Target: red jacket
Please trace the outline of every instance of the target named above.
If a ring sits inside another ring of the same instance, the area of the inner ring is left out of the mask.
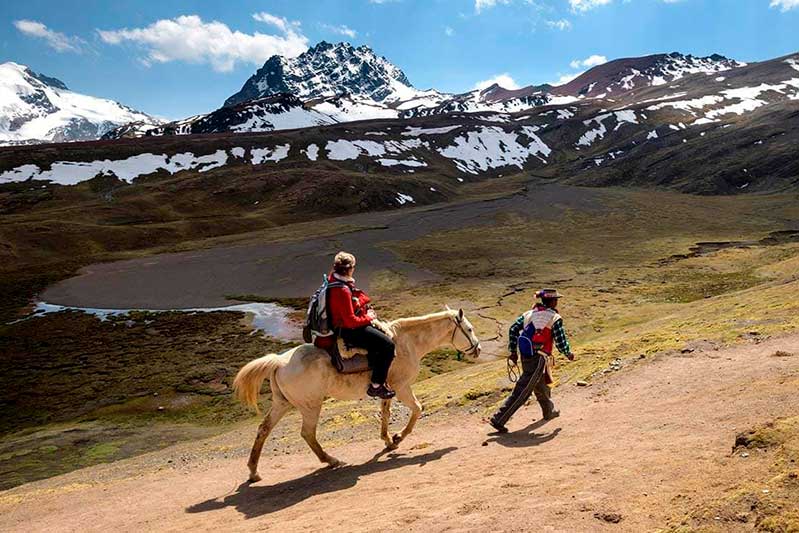
[[[345,282],[347,287],[333,287],[328,290],[328,306],[331,323],[334,328],[355,329],[370,325],[372,320],[367,314],[367,310],[370,299],[366,293],[355,286],[354,282]],[[331,274],[328,279],[329,282],[341,282]]]

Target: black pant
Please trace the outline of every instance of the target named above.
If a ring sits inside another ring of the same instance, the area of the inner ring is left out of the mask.
[[[503,426],[513,415],[530,397],[534,393],[541,407],[545,417],[551,412],[554,406],[550,398],[550,389],[545,380],[546,362],[545,356],[537,354],[530,357],[521,357],[522,372],[512,392],[492,418],[494,422]]]
[[[389,368],[394,357],[395,351],[395,346],[393,341],[381,331],[371,326],[364,326],[366,327],[355,329],[341,329],[340,334],[344,341],[349,345],[364,348],[368,351],[367,357],[369,365],[372,370],[372,382],[379,384],[385,383],[388,373]]]

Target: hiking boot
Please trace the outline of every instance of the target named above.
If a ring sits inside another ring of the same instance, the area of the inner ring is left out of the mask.
[[[389,399],[393,398],[397,394],[393,390],[389,388],[384,384],[376,386],[370,384],[367,390],[367,395],[371,397],[375,397],[383,399]]]
[[[489,419],[485,421],[499,433],[507,433],[508,429],[503,425],[497,422],[492,418]]]
[[[559,411],[555,409],[554,403],[550,399],[546,399],[542,401],[539,401],[542,411],[543,419],[548,421],[558,417],[560,415]]]
[[[552,420],[560,416],[560,414],[559,410],[553,409],[552,410],[543,416],[544,420],[548,420],[546,421]]]

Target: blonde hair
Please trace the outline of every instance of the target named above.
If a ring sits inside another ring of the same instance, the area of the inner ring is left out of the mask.
[[[356,265],[356,259],[354,255],[347,252],[341,251],[336,254],[334,260],[333,267],[333,271],[338,274],[342,275],[347,273],[350,269]]]

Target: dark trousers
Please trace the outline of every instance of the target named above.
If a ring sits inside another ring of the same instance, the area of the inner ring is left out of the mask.
[[[551,400],[551,391],[544,378],[546,367],[546,358],[542,355],[534,355],[533,357],[521,357],[522,372],[511,394],[491,419],[495,424],[504,426],[513,415],[530,397],[534,392],[546,418],[554,410],[554,405]]]
[[[341,329],[340,334],[344,341],[349,345],[363,348],[368,351],[367,357],[369,365],[372,370],[372,382],[379,384],[385,383],[390,365],[394,357],[395,351],[395,346],[393,341],[381,331],[371,326],[355,329]]]

